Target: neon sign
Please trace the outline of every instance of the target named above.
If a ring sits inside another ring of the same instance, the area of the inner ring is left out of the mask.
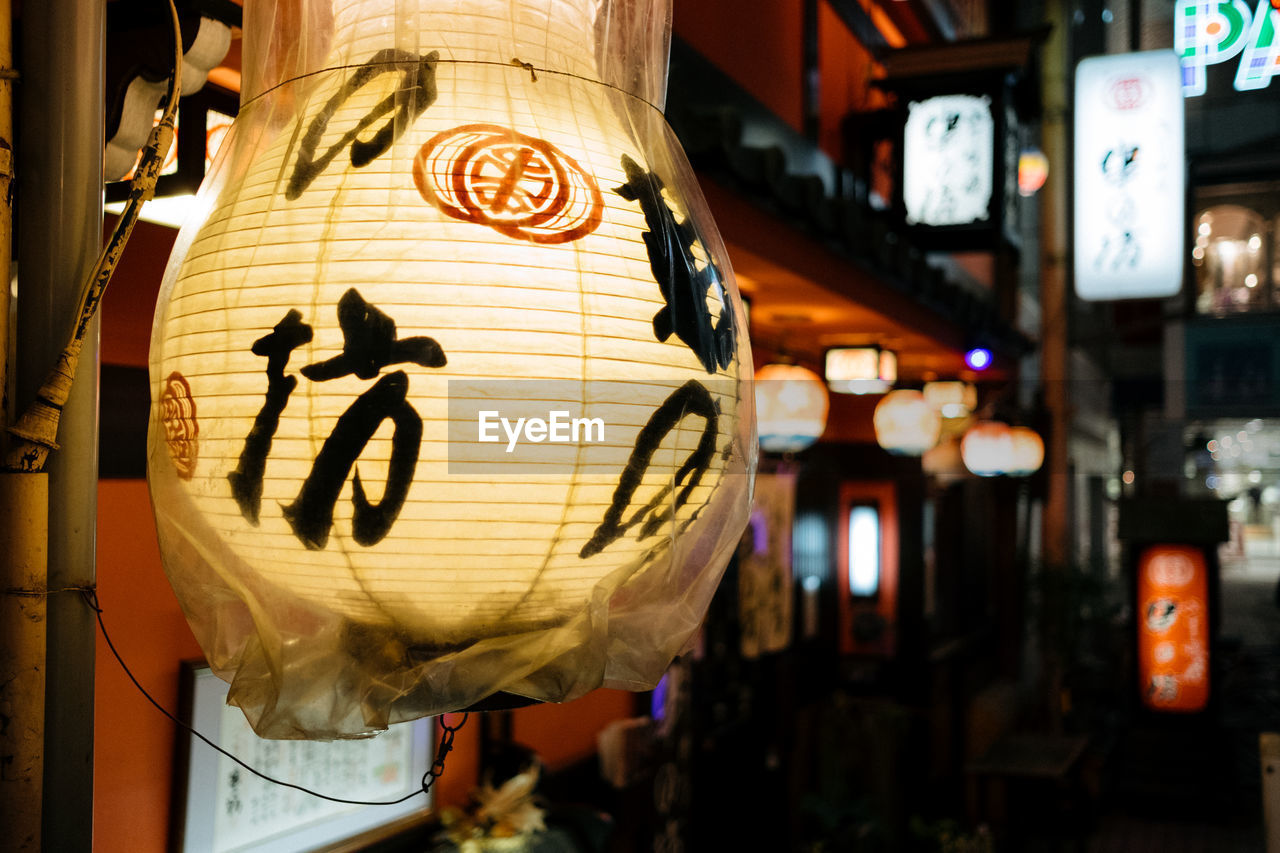
[[[1258,0],[1252,13],[1246,0],[1226,0],[1222,2],[1194,2],[1190,0],[1178,0],[1174,20],[1174,47],[1182,63],[1184,97],[1203,95],[1206,90],[1207,67],[1240,57],[1233,88],[1242,91],[1265,88],[1280,71],[1280,0]]]

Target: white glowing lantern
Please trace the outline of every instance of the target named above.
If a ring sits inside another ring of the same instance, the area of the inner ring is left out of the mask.
[[[1043,442],[1039,434],[1029,427],[1016,426],[1010,428],[1010,437],[1012,444],[1012,461],[1007,473],[1013,476],[1028,476],[1038,471],[1043,463],[1045,450]]]
[[[591,0],[270,0],[246,6],[243,106],[201,195],[206,212],[182,230],[166,275],[154,324],[149,475],[165,565],[209,661],[261,735],[338,737],[467,706],[500,691],[539,700],[566,701],[599,686],[651,688],[698,624],[747,518],[756,453],[748,341],[733,273],[686,160],[662,116],[670,11],[665,0],[644,4]]]
[[[945,418],[959,418],[967,416],[976,407],[977,399],[976,387],[972,384],[960,381],[933,381],[925,384],[922,390],[925,400]]]
[[[801,366],[792,364],[771,364],[763,367],[755,373],[756,410],[760,447],[765,451],[777,453],[797,452],[810,446],[818,440],[825,428],[829,402],[826,386],[815,373]]]
[[[1009,426],[1001,421],[980,421],[967,430],[961,442],[961,449],[963,461],[968,470],[974,474],[985,477],[998,476],[1009,471],[1014,457],[1014,446]]]
[[[937,443],[941,426],[941,419],[938,412],[919,390],[899,389],[888,394],[877,404],[873,416],[873,422],[877,443],[886,450],[896,455],[920,456]]]

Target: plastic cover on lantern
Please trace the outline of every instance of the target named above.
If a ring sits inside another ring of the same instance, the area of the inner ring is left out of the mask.
[[[205,212],[183,227],[166,273],[153,326],[148,474],[165,569],[213,670],[231,684],[229,698],[265,737],[353,737],[407,719],[468,707],[499,692],[545,701],[567,701],[599,686],[650,689],[696,629],[748,516],[756,454],[750,351],[733,272],[685,157],[662,115],[670,16],[667,0],[253,0],[246,6],[242,109],[199,196]],[[507,455],[505,438],[489,444],[476,420],[485,410],[518,414],[561,409],[605,423],[601,440],[527,441]]]

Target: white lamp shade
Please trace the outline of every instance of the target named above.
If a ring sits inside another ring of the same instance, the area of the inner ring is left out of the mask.
[[[757,370],[755,388],[757,420],[761,450],[776,453],[798,452],[814,444],[825,430],[829,401],[825,384],[815,373],[799,365],[785,364],[769,364]]]
[[[961,442],[961,450],[964,464],[972,474],[984,477],[998,476],[1008,472],[1013,462],[1014,454],[1014,445],[1009,426],[1001,421],[978,421],[966,431]]]
[[[1016,426],[1010,428],[1010,436],[1012,443],[1012,462],[1008,472],[1011,476],[1028,476],[1039,470],[1043,463],[1045,451],[1043,441],[1037,432],[1029,427]]]
[[[958,418],[967,416],[975,408],[977,400],[976,387],[972,384],[960,381],[935,381],[926,383],[922,390],[925,400],[945,418]]]
[[[206,212],[182,231],[170,262],[153,325],[149,474],[165,566],[214,670],[232,682],[231,695],[261,735],[340,737],[470,705],[499,690],[547,701],[566,701],[598,686],[652,688],[699,621],[747,518],[756,453],[748,342],[733,271],[683,154],[657,109],[665,83],[666,0],[645,9],[598,0],[305,0],[246,8],[245,103],[201,196]],[[529,421],[538,412],[602,424],[563,441]],[[495,417],[530,424],[512,448]]]
[[[936,409],[928,402],[920,391],[908,389],[900,389],[889,393],[877,404],[873,416],[873,422],[877,443],[886,450],[896,455],[920,456],[937,443],[941,426],[941,419]]]

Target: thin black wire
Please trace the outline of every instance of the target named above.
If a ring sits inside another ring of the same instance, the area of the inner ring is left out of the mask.
[[[464,60],[448,58],[435,60],[440,64],[465,65],[481,65],[505,68],[516,67],[535,75],[541,73],[601,85],[649,106],[660,113],[664,112],[653,103],[617,85],[601,80],[569,72],[543,68],[539,68],[515,58],[508,64],[494,60]],[[335,71],[352,70],[364,67],[366,63],[336,65],[301,74],[282,81],[266,89],[240,105],[240,110],[281,88],[307,78]],[[399,61],[391,61],[383,63],[367,63],[382,65],[392,68],[405,64]]]
[[[367,806],[390,806],[402,803],[420,794],[426,794],[443,772],[446,756],[452,751],[455,734],[467,723],[469,713],[464,712],[462,719],[456,726],[450,726],[440,717],[441,736],[432,765],[423,775],[420,789],[395,800],[386,802],[355,800],[325,795],[308,788],[274,778],[256,769],[215,743],[188,724],[179,719],[158,703],[139,682],[125,662],[111,640],[103,619],[103,610],[99,604],[95,591],[91,589],[80,589],[81,594],[88,606],[95,612],[99,628],[108,647],[115,659],[129,679],[146,700],[172,722],[254,775],[270,783],[297,790],[315,797],[336,803]]]

